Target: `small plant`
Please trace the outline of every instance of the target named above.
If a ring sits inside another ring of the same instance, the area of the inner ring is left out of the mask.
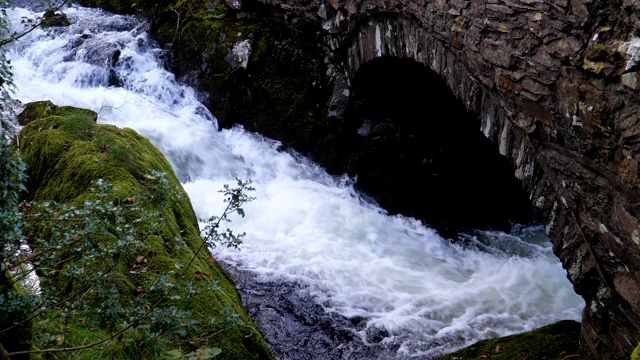
[[[206,245],[213,247],[221,245],[237,248],[242,243],[242,239],[246,233],[234,234],[229,228],[223,232],[219,232],[221,224],[230,222],[228,216],[233,213],[236,213],[242,217],[246,216],[242,205],[255,199],[246,193],[256,190],[251,185],[251,181],[244,181],[240,179],[236,179],[236,183],[237,187],[232,188],[227,184],[224,185],[224,189],[219,191],[225,195],[224,201],[228,204],[221,216],[213,216],[209,218],[204,228],[204,242],[203,246]]]
[[[151,269],[156,251],[153,241],[139,241],[153,237],[160,214],[148,211],[148,203],[155,203],[161,207],[168,207],[182,195],[172,189],[164,174],[152,173],[146,177],[145,185],[147,192],[123,198],[112,196],[120,191],[101,179],[90,189],[95,196],[80,206],[72,206],[50,202],[40,203],[23,203],[17,207],[24,213],[13,213],[13,219],[23,229],[14,233],[15,237],[25,236],[32,249],[30,253],[6,252],[2,265],[4,275],[9,270],[12,275],[5,279],[5,290],[0,295],[0,324],[6,324],[0,331],[0,347],[5,359],[21,354],[77,351],[99,346],[110,341],[117,341],[126,347],[127,339],[136,339],[128,346],[161,349],[170,349],[172,344],[197,341],[204,345],[183,355],[180,349],[173,349],[164,353],[170,358],[205,359],[218,355],[222,349],[206,346],[209,338],[215,338],[215,333],[206,333],[202,324],[183,305],[204,286],[183,280],[195,274],[207,279],[206,272],[192,269],[195,260],[206,251],[205,247],[220,245],[238,247],[244,234],[237,235],[228,230],[218,234],[221,223],[229,221],[228,216],[233,213],[245,216],[241,205],[253,199],[245,194],[253,189],[248,183],[237,179],[237,187],[225,186],[223,191],[227,206],[221,215],[212,217],[206,226],[201,244],[192,254],[188,263],[176,265],[175,269],[166,273],[154,273]],[[44,324],[32,327],[37,334],[25,350],[8,352],[2,345],[5,335],[15,329],[30,325],[36,319],[45,319]],[[219,332],[231,326],[242,326],[235,314],[229,312],[222,319],[210,321],[218,322]],[[41,286],[36,292],[24,288],[21,284],[33,271],[39,275]],[[68,337],[80,333],[92,341],[80,346],[65,347]],[[174,244],[170,250],[189,252],[188,246],[177,236],[164,244]],[[208,279],[204,287],[216,288],[215,279]]]

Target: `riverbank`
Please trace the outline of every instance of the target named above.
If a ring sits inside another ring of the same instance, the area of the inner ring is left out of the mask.
[[[453,353],[438,358],[438,360],[456,360],[479,359],[504,360],[540,360],[544,359],[553,360],[592,360],[596,359],[587,346],[581,334],[581,324],[574,321],[564,320],[529,332],[500,338],[484,340]]]

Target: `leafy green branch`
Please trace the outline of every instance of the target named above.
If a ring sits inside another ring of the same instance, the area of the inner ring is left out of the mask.
[[[0,334],[50,312],[68,313],[67,317],[90,318],[89,314],[81,310],[90,302],[113,304],[124,303],[120,296],[109,299],[113,293],[105,280],[111,272],[127,258],[124,253],[138,254],[150,250],[147,245],[139,241],[140,237],[127,222],[143,223],[156,218],[156,214],[140,214],[132,220],[126,219],[123,213],[132,213],[130,201],[112,200],[108,195],[116,191],[107,183],[98,180],[93,191],[96,195],[96,200],[85,200],[86,209],[47,202],[41,205],[33,204],[32,220],[38,219],[36,230],[42,229],[48,240],[30,239],[36,249],[41,248],[38,256],[30,259],[43,277],[46,287],[48,281],[56,284],[55,289],[71,281],[76,283],[67,296],[45,290],[38,297],[44,299],[35,306],[35,302],[30,298],[0,299],[0,308],[14,300],[32,307],[34,314],[1,331]],[[0,356],[7,359],[17,355],[43,353],[55,353],[84,350],[121,337],[126,331],[140,329],[149,332],[148,340],[160,334],[151,327],[163,321],[148,321],[152,317],[172,315],[180,319],[168,326],[162,326],[162,331],[176,334],[165,333],[164,337],[187,334],[181,328],[185,324],[195,329],[199,323],[190,317],[190,313],[167,305],[170,300],[181,299],[176,293],[176,284],[188,274],[194,262],[207,246],[223,245],[236,247],[241,243],[243,234],[236,235],[228,230],[219,234],[221,224],[230,221],[229,216],[234,213],[244,216],[242,205],[253,199],[245,193],[254,189],[248,183],[237,179],[237,187],[225,186],[224,191],[226,206],[221,215],[210,218],[204,229],[201,245],[195,250],[186,266],[182,267],[169,284],[165,273],[155,277],[144,296],[128,304],[112,306],[111,315],[100,320],[103,326],[113,329],[118,318],[125,318],[130,320],[118,326],[119,330],[104,338],[85,345],[66,347],[56,347],[7,352],[0,349]],[[137,195],[134,211],[140,211],[138,206],[159,200],[160,193],[166,205],[170,206],[171,196],[167,196],[168,184],[161,175],[148,176],[147,185],[155,189],[163,187],[163,191],[156,192],[152,195]],[[185,358],[211,356],[219,353],[220,349],[205,347],[187,354]],[[121,241],[116,241],[113,247],[90,238],[100,238],[100,234],[111,234],[115,231]],[[225,330],[226,326],[212,334],[199,336],[201,341],[210,338]],[[106,254],[111,258],[112,262],[103,261]],[[88,306],[93,313],[98,309],[94,306]],[[33,225],[24,225],[34,231]],[[170,356],[177,354],[174,348]],[[73,258],[73,264],[66,263]],[[76,224],[67,220],[77,220]],[[137,261],[141,262],[139,255]]]

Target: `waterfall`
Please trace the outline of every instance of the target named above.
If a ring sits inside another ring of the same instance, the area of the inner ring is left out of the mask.
[[[214,248],[215,256],[242,280],[241,293],[263,303],[247,305],[263,309],[261,323],[277,327],[281,318],[296,318],[296,312],[313,310],[314,331],[335,332],[328,335],[298,339],[282,338],[283,329],[264,329],[274,348],[303,342],[312,351],[319,351],[317,342],[334,342],[326,347],[327,357],[372,358],[374,353],[381,358],[428,358],[484,339],[522,332],[563,319],[579,320],[584,301],[575,294],[541,226],[520,226],[511,234],[484,231],[469,235],[463,243],[451,243],[416,219],[390,215],[354,190],[352,178],[333,176],[301,156],[281,150],[279,143],[236,127],[219,131],[214,116],[199,102],[196,92],[178,81],[163,65],[164,53],[149,36],[143,20],[75,6],[64,10],[73,24],[66,28],[38,29],[13,44],[9,54],[15,73],[16,97],[23,102],[42,100],[96,110],[99,122],[133,128],[150,139],[166,155],[188,193],[199,219],[222,213],[224,205],[219,189],[239,178],[253,180],[255,200],[245,206],[246,218],[233,218],[232,229],[247,234],[240,249]],[[17,30],[22,16],[34,16],[30,10],[18,8],[8,12]],[[287,314],[277,304],[277,299],[288,301]]]

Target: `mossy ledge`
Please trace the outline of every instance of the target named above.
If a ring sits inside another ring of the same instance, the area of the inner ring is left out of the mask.
[[[114,199],[122,199],[148,190],[145,186],[145,176],[152,171],[164,173],[171,187],[182,195],[168,206],[157,203],[145,204],[144,211],[161,213],[151,235],[147,230],[145,237],[138,240],[146,242],[153,251],[151,255],[147,254],[148,270],[157,273],[170,273],[176,263],[187,264],[202,241],[197,220],[189,199],[165,157],[149,140],[130,129],[96,123],[97,114],[93,111],[69,107],[59,107],[47,101],[26,104],[22,118],[28,117],[25,127],[19,133],[17,143],[28,167],[27,201],[54,201],[77,206],[93,196],[90,190],[93,181],[103,179],[117,188],[113,195]],[[206,289],[187,301],[186,308],[198,320],[204,324],[211,318],[224,318],[228,312],[239,314],[239,321],[247,326],[234,326],[208,330],[212,332],[220,331],[208,345],[222,348],[221,359],[274,359],[273,355],[260,334],[251,323],[243,307],[235,286],[227,272],[216,262],[207,250],[198,255],[187,275],[175,280],[179,287],[198,280],[198,274],[204,274],[218,283],[218,287]],[[130,266],[122,266],[119,270],[126,283],[137,284],[145,281],[144,275],[129,272]],[[187,245],[181,248],[168,246],[167,241],[181,242]],[[73,346],[74,334],[68,333],[66,346]],[[87,330],[72,327],[71,331],[85,332],[81,337],[86,335]],[[122,358],[123,352],[112,354],[112,358]],[[104,358],[108,353],[100,352],[100,357]],[[129,353],[130,357],[135,358],[136,354]]]
[[[135,14],[149,19],[151,26],[150,32],[163,48],[171,52],[170,70],[180,79],[203,93],[201,101],[214,113],[221,127],[229,127],[239,123],[251,130],[279,140],[287,147],[306,152],[328,135],[336,124],[325,119],[328,110],[326,104],[332,88],[322,86],[326,79],[324,64],[325,51],[320,46],[323,38],[306,22],[300,22],[296,28],[291,28],[285,20],[286,14],[275,7],[265,5],[256,0],[242,1],[242,10],[231,9],[224,0],[201,0],[160,2],[147,0],[78,0],[79,4],[121,13]],[[233,47],[246,40],[251,49],[246,65],[241,65]]]
[[[594,360],[595,358],[588,348],[581,334],[581,324],[574,321],[564,320],[529,332],[495,339],[484,340],[451,354],[438,358],[438,360],[474,360],[479,359],[504,360]]]

